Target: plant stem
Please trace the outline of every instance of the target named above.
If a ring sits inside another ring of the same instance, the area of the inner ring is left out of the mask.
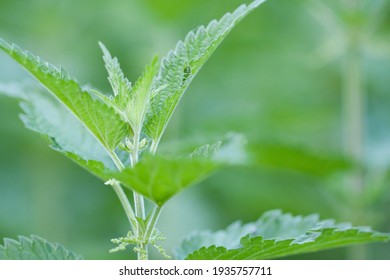
[[[133,210],[125,193],[119,183],[115,182],[112,185],[112,186],[120,201],[128,219],[133,232],[136,232],[134,226],[134,221],[136,221],[136,219]],[[123,170],[124,166],[120,159],[118,157],[115,152],[110,152],[109,154],[111,158],[114,162],[119,171]]]
[[[344,112],[344,151],[352,160],[359,164],[364,163],[364,80],[362,60],[362,28],[358,22],[352,21],[347,24],[347,51],[345,56],[343,73],[344,93],[343,108]],[[346,179],[347,186],[350,188],[351,196],[350,206],[353,212],[347,214],[352,221],[361,220],[364,215],[364,207],[362,204],[362,199],[365,183],[364,171],[360,168],[356,168]],[[366,248],[362,246],[359,246],[348,249],[349,259],[366,259]],[[359,1],[353,0],[346,1],[347,7],[347,11],[352,17],[356,17],[359,11]]]
[[[137,259],[140,260],[148,260],[148,243],[142,243],[137,246],[139,246],[138,248],[139,250],[137,254]]]
[[[124,209],[130,224],[133,232],[135,232],[134,223],[136,220],[133,210],[125,193],[122,188],[118,182],[114,182],[112,185],[112,186],[118,197]]]
[[[131,166],[134,167],[138,162],[139,151],[140,133],[140,129],[134,133],[133,144],[133,149],[130,155],[131,159]],[[145,219],[145,209],[143,196],[135,192],[134,193],[134,198],[135,212],[136,216]]]
[[[149,221],[144,232],[142,230],[138,223],[136,216],[144,220],[145,220],[145,209],[144,200],[143,196],[133,191],[134,199],[135,215],[128,200],[124,192],[119,183],[114,183],[113,187],[119,198],[125,211],[131,226],[132,230],[138,237],[142,237],[142,243],[138,244],[138,251],[137,256],[138,260],[148,260],[148,245],[149,243],[159,216],[163,207],[157,206],[154,208]],[[141,130],[137,129],[134,134],[133,141],[133,148],[130,154],[130,162],[133,169],[138,162],[139,158],[139,147]],[[120,171],[124,169],[123,164],[114,152],[110,153],[110,155],[115,164]],[[153,141],[151,147],[151,153],[155,154],[158,145],[158,141]],[[135,226],[133,221],[137,224]],[[138,228],[133,228],[136,226]]]
[[[162,209],[162,206],[156,206],[153,210],[150,219],[148,223],[143,237],[143,241],[139,246],[138,259],[141,260],[147,260],[148,258],[148,245],[149,243],[157,222]]]
[[[134,198],[135,208],[136,216],[141,218],[144,219],[145,219],[145,212],[144,201],[143,196],[135,192],[134,193]]]
[[[363,105],[364,101],[363,91],[361,58],[355,37],[351,38],[349,51],[346,55],[344,70],[344,148],[347,155],[355,161],[359,163],[363,161],[364,147],[363,138],[364,140],[364,129],[363,125],[364,119]],[[358,194],[362,191],[364,183],[363,175],[361,171],[357,170],[350,179],[350,185],[354,193]]]
[[[145,236],[145,241],[148,243],[151,236],[158,220],[160,214],[162,210],[162,206],[156,206],[153,210],[148,224],[146,229]]]
[[[134,169],[134,166],[138,163],[139,151],[139,146],[141,129],[140,128],[135,131],[133,141],[133,148],[130,154],[130,157],[131,165]],[[135,209],[135,213],[136,217],[140,217],[141,219],[145,220],[145,209],[143,196],[133,191]],[[138,261],[139,260],[147,260],[148,258],[148,244],[142,243],[137,245],[139,250],[137,254]],[[138,237],[141,237],[143,234],[141,227],[138,224],[138,227],[136,233]]]
[[[153,155],[155,154],[159,143],[159,141],[157,141],[153,140],[151,144],[150,151],[152,154]]]
[[[123,164],[116,154],[115,152],[111,151],[108,152],[110,157],[113,161],[118,170],[120,171],[124,169],[124,165]]]
[[[141,233],[139,228],[138,231],[139,236],[143,234],[142,238],[143,242],[139,245],[138,252],[137,256],[139,260],[148,260],[148,245],[149,243],[157,222],[163,206],[156,206],[151,214],[150,218],[146,227],[145,232]],[[142,217],[142,219],[145,219],[145,210],[143,196],[136,193],[134,193],[135,208],[137,217]],[[131,163],[133,168],[138,161],[139,146],[140,136],[140,131],[134,135],[133,149],[131,155]],[[157,149],[159,141],[153,141],[150,148],[150,152],[154,155]]]
[[[344,133],[343,137],[345,154],[356,163],[360,164],[364,162],[364,81],[362,59],[362,28],[359,23],[352,21],[347,24],[347,47],[345,57],[343,63],[343,108],[344,120],[343,129]],[[362,207],[361,203],[365,182],[364,174],[362,169],[359,167],[352,171],[346,179],[346,183],[351,193],[351,207],[353,210],[348,218],[354,220],[358,219],[361,220]],[[347,11],[352,18],[359,12],[358,7],[358,1],[352,0],[347,2]]]

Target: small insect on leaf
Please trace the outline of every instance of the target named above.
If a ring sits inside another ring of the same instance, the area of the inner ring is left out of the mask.
[[[191,68],[190,66],[186,66],[183,71],[184,73],[182,83],[183,84],[186,82],[191,73]]]

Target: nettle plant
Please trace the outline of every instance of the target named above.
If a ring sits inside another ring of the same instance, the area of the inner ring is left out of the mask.
[[[136,251],[139,259],[148,259],[148,247],[155,246],[164,257],[168,257],[158,242],[165,239],[155,226],[165,203],[178,192],[202,180],[223,166],[231,164],[250,164],[251,153],[245,147],[241,138],[235,135],[215,144],[201,146],[191,153],[177,157],[169,157],[156,153],[162,136],[181,97],[202,66],[236,24],[265,1],[256,0],[248,5],[242,5],[232,13],[227,13],[219,21],[215,20],[190,32],[161,62],[155,57],[134,85],[126,79],[116,58],[112,56],[104,45],[99,42],[113,93],[109,96],[88,87],[81,86],[62,69],[57,68],[17,46],[0,39],[0,48],[28,71],[43,87],[20,83],[2,84],[0,90],[2,94],[18,99],[23,112],[21,119],[27,127],[45,136],[53,148],[101,179],[115,191],[128,218],[130,230],[126,236],[111,240],[116,246],[112,251],[126,250],[129,246]],[[225,230],[216,232],[197,232],[184,239],[175,251],[175,259],[257,259],[278,258],[290,255],[367,242],[390,240],[390,235],[374,231],[367,227],[354,227],[349,224],[337,224],[332,220],[320,221],[316,214],[305,217],[284,214],[277,209],[263,214],[256,222],[247,224],[235,223]],[[4,245],[0,245],[0,259],[81,259],[82,257],[67,250],[61,245],[51,243],[37,236],[25,237],[21,236],[18,240],[4,239]],[[122,187],[133,190],[134,204],[130,203]],[[145,197],[153,206],[148,214],[145,210]]]

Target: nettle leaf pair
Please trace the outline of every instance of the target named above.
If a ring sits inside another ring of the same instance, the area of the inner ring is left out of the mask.
[[[216,144],[202,146],[190,154],[175,158],[156,155],[157,148],[173,112],[186,89],[202,66],[236,24],[265,0],[256,0],[248,5],[242,5],[232,13],[227,13],[219,21],[213,20],[206,27],[202,26],[191,32],[159,63],[156,56],[133,86],[124,75],[116,58],[112,56],[104,45],[99,42],[113,93],[110,97],[94,89],[83,87],[63,70],[55,67],[16,46],[0,39],[0,48],[22,66],[40,82],[44,88],[29,84],[0,84],[0,93],[19,99],[24,114],[20,117],[27,127],[45,136],[51,142],[51,147],[62,153],[111,186],[117,194],[129,220],[131,231],[124,237],[112,240],[117,246],[113,251],[125,249],[129,245],[133,245],[139,259],[148,259],[148,244],[153,245],[166,257],[165,251],[156,243],[164,238],[155,227],[163,205],[173,196],[183,189],[205,178],[224,165],[233,163],[242,164],[248,158],[240,137],[236,135]],[[246,225],[234,224],[224,232],[195,234],[186,239],[176,252],[176,257],[182,259],[250,259],[275,258],[291,254],[306,252],[363,242],[388,240],[390,236],[365,229],[336,225],[330,221],[319,222],[314,215],[306,218],[294,217],[277,212],[268,212],[255,223]],[[36,237],[28,238],[20,237],[19,241],[5,240],[4,246],[0,246],[0,259],[18,258],[23,259],[45,258],[52,259],[60,258],[75,259],[81,258],[58,245],[54,245]],[[134,195],[134,210],[123,190],[122,185],[132,190]],[[154,206],[150,213],[145,213],[144,196],[152,201]]]

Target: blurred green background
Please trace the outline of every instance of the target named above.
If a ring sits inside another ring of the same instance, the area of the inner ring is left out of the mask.
[[[338,221],[350,221],[358,225],[369,225],[380,231],[390,232],[390,132],[388,122],[390,118],[390,3],[386,0],[303,0],[291,1],[269,0],[237,26],[207,63],[184,96],[163,139],[163,144],[172,147],[186,143],[209,143],[231,131],[242,133],[248,138],[257,163],[253,168],[232,168],[219,173],[200,184],[184,191],[167,203],[158,225],[168,239],[163,245],[170,252],[184,236],[194,230],[223,228],[237,219],[248,222],[258,218],[264,211],[277,208],[296,214],[319,213],[322,218],[334,218]],[[119,60],[129,79],[134,82],[154,54],[164,55],[190,30],[235,9],[243,1],[237,0],[145,0],[79,1],[29,0],[1,0],[0,5],[0,36],[65,69],[83,84],[91,84],[105,91],[110,90],[97,41],[102,41]],[[135,258],[127,253],[109,254],[111,238],[125,235],[128,229],[126,217],[113,191],[69,160],[47,147],[47,143],[36,134],[25,129],[17,116],[20,111],[15,101],[0,96],[0,238],[36,234],[60,243],[90,259]],[[368,246],[334,250],[295,257],[307,259],[343,259],[347,258],[390,259],[390,244],[374,244]],[[32,79],[15,63],[0,52],[0,82]]]

